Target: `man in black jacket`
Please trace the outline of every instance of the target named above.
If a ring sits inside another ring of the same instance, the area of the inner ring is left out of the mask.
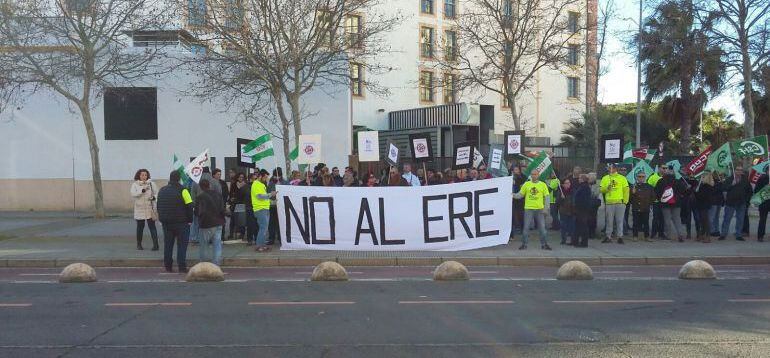
[[[719,240],[724,240],[728,233],[730,223],[734,214],[736,218],[735,229],[736,241],[745,241],[742,236],[744,220],[744,216],[746,213],[746,204],[750,199],[752,195],[752,189],[747,179],[744,175],[743,167],[735,167],[732,185],[726,185],[725,188],[726,193],[725,200],[724,215]]]
[[[173,248],[176,241],[177,248],[177,263],[179,272],[187,272],[186,259],[186,254],[190,229],[190,224],[193,218],[192,201],[189,191],[180,184],[180,174],[177,170],[170,173],[169,184],[159,190],[157,197],[157,210],[162,227],[164,236],[164,265],[167,272],[172,272],[173,262],[172,258],[173,254]]]
[[[222,249],[222,243],[221,228],[225,223],[225,211],[224,204],[222,200],[221,193],[211,189],[211,183],[206,179],[201,179],[199,185],[201,190],[195,199],[194,208],[200,228],[200,235],[199,258],[200,262],[207,261],[209,242],[213,248],[213,259],[211,262],[217,265],[221,265]]]

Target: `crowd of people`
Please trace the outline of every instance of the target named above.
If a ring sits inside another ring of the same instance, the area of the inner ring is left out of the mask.
[[[513,179],[512,220],[511,240],[519,233],[522,239],[520,250],[527,250],[529,230],[535,225],[539,232],[541,249],[552,250],[547,241],[546,219],[550,216],[550,229],[560,231],[562,245],[588,247],[588,239],[602,239],[602,243],[624,243],[625,234],[631,233],[630,239],[649,241],[656,239],[685,241],[695,237],[695,241],[709,243],[713,236],[723,241],[728,235],[731,222],[735,217],[735,239],[743,242],[748,234],[748,205],[752,195],[768,184],[768,174],[764,173],[753,189],[742,167],[736,167],[730,177],[707,171],[698,178],[677,175],[674,168],[662,165],[649,177],[641,171],[635,174],[635,184],[629,184],[625,167],[609,165],[607,174],[598,181],[596,173],[585,173],[577,166],[566,176],[559,178],[553,170],[549,178],[541,178],[538,171],[532,171],[527,179],[521,166],[513,165],[508,170]],[[410,164],[383,170],[379,176],[369,172],[362,178],[349,166],[343,171],[320,164],[311,171],[292,171],[289,178],[284,178],[281,167],[269,172],[265,169],[257,169],[249,175],[230,170],[225,181],[221,170],[205,168],[199,182],[182,183],[179,171],[171,172],[168,185],[159,189],[151,179],[149,171],[141,168],[136,173],[129,192],[134,199],[134,218],[136,222],[136,249],[142,250],[144,226],[149,227],[153,243],[152,250],[159,250],[156,221],[161,221],[164,237],[164,264],[167,271],[172,271],[173,249],[176,244],[178,270],[183,272],[187,270],[185,258],[188,242],[199,247],[199,260],[222,264],[222,240],[244,241],[258,252],[267,252],[280,238],[276,200],[277,185],[356,187],[438,185],[489,179],[494,176],[482,165],[475,169],[414,171]],[[759,205],[758,241],[763,241],[766,221],[770,208],[769,201]],[[599,208],[604,206],[604,231],[597,233]]]

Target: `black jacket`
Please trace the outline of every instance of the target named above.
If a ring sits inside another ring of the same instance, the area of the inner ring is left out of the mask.
[[[719,205],[714,203],[717,199],[721,199],[721,192],[719,192],[715,186],[709,185],[705,183],[701,182],[696,188],[695,195],[695,208],[702,210],[709,209],[713,205]],[[717,194],[720,198],[714,198]]]
[[[760,178],[755,186],[754,194],[758,192],[763,188],[768,185],[769,179],[767,174],[763,174]],[[759,205],[759,209],[767,211],[770,210],[770,200],[766,201],[765,201]]]
[[[586,183],[578,183],[573,190],[574,194],[574,203],[575,209],[577,214],[584,214],[594,210],[594,201],[592,196],[591,187]]]
[[[220,193],[213,190],[206,190],[199,193],[195,201],[195,213],[198,217],[199,227],[204,229],[224,225],[225,221],[225,213],[223,201]]]
[[[184,202],[182,191],[186,189],[181,185],[177,183],[172,183],[160,189],[157,195],[157,206],[159,221],[163,224],[182,224],[192,222],[193,216],[193,208],[192,203],[186,205]]]
[[[749,201],[752,195],[753,191],[751,186],[745,176],[737,183],[726,185],[725,188],[726,194],[725,201],[725,205],[733,207],[737,207],[742,205],[746,205]]]
[[[686,200],[686,196],[688,188],[684,181],[680,179],[678,181],[673,174],[666,174],[656,184],[655,190],[657,198],[660,202],[661,207],[681,207],[683,201]],[[661,200],[663,196],[668,188],[672,188],[674,197],[674,203],[667,203]]]

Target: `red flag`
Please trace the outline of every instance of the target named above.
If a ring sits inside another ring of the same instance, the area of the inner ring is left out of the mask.
[[[757,172],[753,167],[750,171],[749,177],[750,183],[752,186],[756,185],[763,173],[759,172]],[[756,162],[755,160],[755,165],[760,163],[764,161],[761,157]]]
[[[713,147],[709,146],[700,154],[696,157],[686,166],[684,170],[686,174],[691,175],[696,175],[700,173],[705,169],[709,156],[712,152],[712,148]]]

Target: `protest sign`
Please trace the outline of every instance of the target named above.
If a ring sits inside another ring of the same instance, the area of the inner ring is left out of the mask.
[[[390,140],[388,140],[387,145],[387,156],[386,160],[391,166],[395,166],[398,164],[399,154],[399,148]]]
[[[623,160],[623,156],[624,140],[622,134],[608,134],[601,137],[601,158],[602,162],[607,163],[618,163]]]
[[[236,143],[237,141],[237,148],[238,166],[246,168],[255,168],[256,166],[254,162],[251,157],[244,152],[244,147],[249,143],[253,141],[248,139],[242,138],[237,138]]]
[[[454,152],[453,165],[453,169],[467,169],[472,168],[473,164],[473,151],[474,147],[472,143],[468,142],[463,143],[455,144]]]
[[[433,153],[431,141],[431,137],[429,133],[425,133],[421,134],[411,134],[409,137],[411,152],[413,161],[418,162],[430,161],[433,157]]]
[[[305,165],[322,163],[322,139],[321,135],[299,135],[299,149],[298,164],[307,164]]]
[[[511,228],[511,214],[512,177],[503,177],[485,180],[445,185],[414,187],[383,187],[361,188],[288,186],[281,185],[277,187],[277,199],[280,231],[285,236],[281,250],[342,250],[375,251],[424,250],[433,251],[458,251],[507,244]]]
[[[768,140],[767,135],[762,135],[751,138],[743,139],[731,142],[732,149],[737,158],[750,157],[767,157]]]
[[[505,131],[504,135],[505,139],[506,148],[505,149],[505,155],[509,158],[513,156],[522,155],[525,151],[524,147],[525,133],[524,131]]]
[[[358,162],[379,162],[379,146],[378,131],[362,131],[358,133]]]
[[[205,149],[205,150],[191,161],[185,168],[185,172],[190,179],[197,183],[198,183],[200,179],[203,172],[203,168],[208,165],[207,164],[209,160],[209,149]]]
[[[712,153],[712,148],[713,147],[709,146],[689,163],[687,165],[685,168],[685,173],[689,175],[697,175],[701,174],[706,167],[709,155]]]

